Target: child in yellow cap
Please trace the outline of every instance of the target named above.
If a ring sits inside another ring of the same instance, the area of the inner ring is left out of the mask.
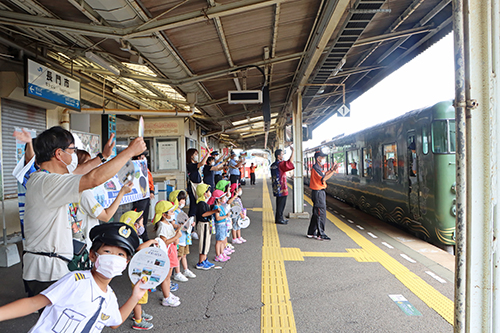
[[[172,293],[170,291],[170,280],[173,268],[179,265],[177,253],[177,245],[178,241],[181,236],[181,227],[175,224],[175,220],[174,213],[177,207],[177,205],[169,201],[162,200],[157,203],[155,207],[155,216],[153,222],[155,224],[155,228],[157,239],[160,243],[160,248],[167,249],[167,253],[170,261],[170,269],[166,278],[161,284],[163,295],[162,305],[166,306],[175,307],[180,306],[180,299]]]
[[[142,304],[147,304],[148,300],[148,293],[147,290],[143,297],[137,303],[133,310],[133,323],[132,328],[138,330],[149,330],[153,328],[153,324],[149,322],[153,319],[153,316],[144,312],[142,309]],[[129,211],[121,216],[119,221],[131,227],[136,231],[138,236],[142,235],[144,233],[143,218],[143,212]],[[145,242],[139,237],[140,246],[135,250],[139,251],[150,246],[159,244],[156,239],[152,239]]]

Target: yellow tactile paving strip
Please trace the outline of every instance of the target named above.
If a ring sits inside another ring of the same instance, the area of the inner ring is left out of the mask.
[[[263,217],[262,221],[263,229],[262,264],[262,289],[261,298],[263,305],[261,309],[261,332],[296,332],[296,326],[290,296],[284,261],[284,256],[280,244],[277,230],[272,209],[272,205],[267,185],[267,182],[263,181]]]
[[[327,212],[327,218],[337,226],[341,230],[345,233],[373,258],[383,266],[401,282],[412,292],[430,307],[434,310],[452,325],[454,320],[454,303],[422,279],[396,260],[382,250],[370,241],[329,212]],[[304,196],[305,200],[311,205],[313,204],[309,197]]]

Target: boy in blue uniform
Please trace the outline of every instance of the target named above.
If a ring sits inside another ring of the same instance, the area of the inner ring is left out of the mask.
[[[116,296],[109,285],[112,278],[122,274],[135,250],[139,245],[139,239],[133,228],[122,223],[107,223],[93,228],[89,233],[93,243],[89,256],[94,265],[92,271],[76,271],[68,274],[36,296],[21,299],[4,306],[0,307],[0,321],[21,317],[45,307],[43,312],[34,327],[31,328],[30,333],[61,332],[73,332],[78,333],[101,332],[106,325],[116,329],[126,320],[137,303],[143,296],[146,290],[139,287],[143,284],[142,280],[135,285],[132,295],[124,305],[119,308]]]

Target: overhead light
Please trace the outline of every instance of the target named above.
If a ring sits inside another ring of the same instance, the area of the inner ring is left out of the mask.
[[[85,57],[90,60],[104,68],[116,75],[120,75],[120,70],[115,67],[105,60],[99,56],[89,51],[85,53]]]
[[[145,103],[139,99],[121,90],[114,88],[112,91],[113,93],[122,97],[126,99],[142,106],[149,109],[156,109]]]
[[[322,94],[326,91],[325,90],[324,88],[320,88],[317,93],[318,94]]]
[[[352,9],[348,12],[355,14],[367,14],[384,13],[391,13],[391,9]]]
[[[344,66],[346,62],[346,58],[344,56],[340,61],[339,63],[332,72],[331,76],[335,76],[336,75],[341,71],[343,66]]]

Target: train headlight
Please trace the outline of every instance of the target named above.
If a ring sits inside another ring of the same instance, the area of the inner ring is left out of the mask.
[[[456,181],[451,187],[451,192],[454,194],[456,194]]]
[[[456,216],[456,205],[453,205],[451,209],[451,213],[455,218]]]

